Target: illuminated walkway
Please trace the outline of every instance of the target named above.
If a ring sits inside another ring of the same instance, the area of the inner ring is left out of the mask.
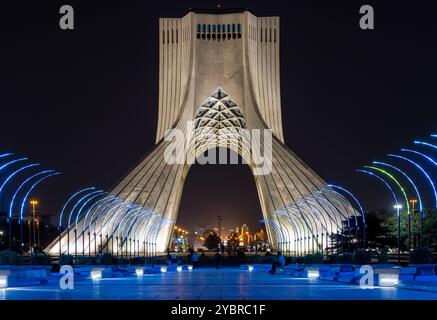
[[[75,281],[75,290],[65,291],[60,289],[57,283],[33,287],[0,289],[0,299],[36,299],[40,300],[55,299],[82,299],[171,300],[221,300],[269,300],[320,299],[369,300],[395,299],[406,300],[437,300],[437,293],[393,288],[378,288],[370,290],[363,290],[356,286],[327,281],[300,279],[282,275],[273,276],[265,273],[252,273],[235,269],[225,269],[218,272],[212,269],[191,272],[145,275],[139,279],[134,277],[115,279],[104,279],[96,281],[88,280]]]

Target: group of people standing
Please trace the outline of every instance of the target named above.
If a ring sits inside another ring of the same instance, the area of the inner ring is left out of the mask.
[[[189,252],[188,257],[188,261],[190,261],[193,267],[193,270],[198,270],[201,259],[206,260],[207,258],[204,252],[196,252],[193,247],[190,247],[188,251]],[[282,252],[278,252],[276,257],[271,256],[273,260],[271,270],[268,272],[273,275],[276,274],[277,268],[280,268],[286,265],[286,258],[282,254]],[[214,257],[214,264],[216,269],[219,270],[222,264],[222,254],[219,252],[217,252]],[[167,261],[169,265],[173,265],[178,263],[177,257],[175,254],[171,255],[169,249],[167,252]]]

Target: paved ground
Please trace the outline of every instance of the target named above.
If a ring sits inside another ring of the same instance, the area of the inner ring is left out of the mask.
[[[19,288],[0,289],[0,299],[35,299],[39,300],[62,299],[73,299],[150,300],[300,300],[394,300],[437,300],[437,293],[413,290],[390,288],[361,289],[357,286],[328,281],[299,279],[283,275],[274,276],[264,273],[252,273],[235,269],[225,269],[218,271],[211,269],[191,272],[172,273],[148,275],[138,278],[133,277],[129,278],[75,281],[75,290],[63,291],[54,283],[40,286]]]

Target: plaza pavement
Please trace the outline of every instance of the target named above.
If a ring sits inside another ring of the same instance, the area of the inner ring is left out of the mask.
[[[16,288],[0,289],[0,300],[7,300],[167,300],[437,300],[437,293],[418,290],[395,288],[386,288],[362,289],[358,286],[330,281],[302,279],[284,275],[271,275],[267,273],[255,272],[251,273],[246,270],[226,268],[219,271],[212,269],[202,269],[191,272],[187,271],[180,273],[176,272],[149,274],[139,277],[114,278],[97,280],[83,279],[75,281],[75,290],[61,290],[59,284],[54,279],[45,285]]]

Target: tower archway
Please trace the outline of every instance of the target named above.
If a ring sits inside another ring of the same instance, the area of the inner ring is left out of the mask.
[[[179,19],[167,18],[160,19],[160,71],[159,110],[156,146],[109,192],[122,203],[117,207],[109,205],[104,211],[89,215],[91,222],[78,219],[78,225],[74,227],[83,231],[76,235],[87,247],[91,255],[98,246],[93,241],[100,238],[100,249],[116,253],[121,248],[126,251],[132,250],[124,244],[132,239],[139,244],[143,243],[144,251],[156,253],[166,251],[178,213],[183,187],[192,163],[206,151],[216,147],[230,148],[240,155],[247,163],[252,171],[270,244],[275,249],[279,249],[290,255],[300,255],[324,250],[329,244],[329,235],[342,231],[344,221],[349,221],[358,214],[349,203],[332,191],[322,179],[285,145],[283,136],[280,91],[279,36],[279,17],[257,17],[247,11],[229,14],[204,14],[192,12]],[[198,26],[205,25],[226,26],[239,25],[238,37],[218,37],[218,28],[209,30]],[[47,250],[52,253],[65,252],[67,239],[76,239],[72,230],[63,234],[59,252],[55,241]],[[177,161],[169,162],[168,157],[175,149],[184,151],[176,154]],[[90,230],[91,226],[100,231],[93,239]],[[114,239],[121,236],[121,244],[114,245]],[[128,215],[133,219],[122,219]]]

